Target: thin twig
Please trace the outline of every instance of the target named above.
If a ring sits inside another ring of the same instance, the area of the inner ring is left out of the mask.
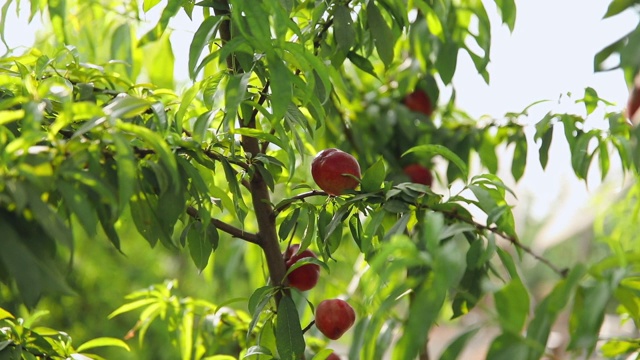
[[[480,231],[488,231],[506,240],[515,246],[521,249],[534,258],[547,266],[561,277],[566,278],[569,270],[568,268],[560,268],[554,264],[549,260],[533,251],[530,247],[522,243],[514,236],[507,234],[496,227],[492,226],[483,225],[474,221],[474,220],[466,218],[453,211],[449,212],[431,209],[431,210],[439,212],[448,217],[464,222],[473,226]]]
[[[313,325],[315,325],[315,320],[311,321],[303,330],[302,328],[302,332],[303,334],[310,330]]]
[[[544,264],[560,276],[564,278],[568,275],[568,269],[558,267],[546,258],[538,254],[528,246],[522,243],[515,237],[507,234],[496,227],[484,225],[462,216],[456,212],[452,211],[449,212],[431,208],[426,206],[421,206],[424,208],[441,213],[446,216],[471,225],[475,227],[479,231],[488,231],[506,240],[515,246],[519,248],[540,262]],[[287,209],[293,202],[314,196],[327,196],[325,192],[317,190],[313,190],[308,192],[302,193],[284,201],[274,208],[274,212],[276,216],[281,212]]]
[[[230,163],[238,166],[242,168],[246,171],[250,170],[250,165],[244,162],[230,158],[224,156],[215,152],[208,150],[203,150],[204,154],[211,159],[221,161],[222,158],[224,158]]]
[[[257,245],[261,246],[261,242],[259,237],[255,233],[247,232],[225,222],[215,218],[211,218],[211,222],[219,229],[235,237]],[[187,214],[195,219],[199,220],[200,218],[199,214],[197,209],[190,205],[187,209]]]
[[[299,194],[281,202],[281,205],[274,208],[274,212],[276,216],[281,212],[287,209],[293,202],[304,199],[309,197],[318,196],[325,196],[329,195],[326,192],[318,190],[312,190],[307,192]]]

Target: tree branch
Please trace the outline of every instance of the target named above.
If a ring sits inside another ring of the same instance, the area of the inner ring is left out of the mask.
[[[260,238],[256,234],[245,231],[229,224],[225,222],[215,218],[211,218],[211,222],[219,229],[236,238],[238,238],[257,245],[261,246]],[[201,220],[197,209],[190,205],[187,209],[187,214],[197,220]]]
[[[286,284],[286,268],[280,250],[279,238],[277,234],[273,207],[270,200],[270,193],[267,184],[262,177],[259,171],[254,171],[249,182],[253,206],[258,226],[258,231],[257,235],[259,243],[265,254],[271,281],[274,285]],[[251,153],[254,157],[262,152],[258,138],[242,135],[242,146],[245,153]],[[220,35],[223,45],[232,39],[230,20],[226,20],[221,23],[220,30]],[[214,10],[216,15],[229,16],[230,12],[228,0],[216,0],[216,6]],[[240,73],[244,70],[235,61],[233,53],[226,58],[228,70],[232,73]],[[256,108],[247,122],[240,122],[241,126],[249,128],[256,128],[256,121],[257,111]],[[266,91],[260,96],[266,99]],[[278,303],[281,295],[277,295],[276,301]],[[263,166],[258,163],[253,166]],[[269,85],[267,81],[265,88]]]
[[[468,219],[455,212],[448,212],[429,208],[430,210],[439,212],[448,217],[464,222],[473,226],[480,231],[486,231],[494,234],[506,240],[515,246],[519,248],[537,260],[544,264],[561,277],[566,278],[569,270],[568,268],[560,268],[544,257],[536,253],[528,246],[522,243],[514,236],[509,235],[493,226],[483,225],[474,221],[473,219]]]
[[[326,192],[318,190],[312,190],[307,192],[299,194],[288,199],[282,201],[274,208],[274,212],[276,216],[281,212],[285,210],[294,202],[299,200],[303,200],[306,198],[316,196],[325,196],[329,195]]]
[[[447,217],[472,225],[479,231],[483,231],[490,232],[506,240],[548,267],[560,276],[564,278],[568,275],[569,268],[561,268],[552,263],[551,261],[535,252],[528,246],[522,243],[515,237],[507,234],[496,227],[484,225],[462,216],[454,211],[446,211],[435,209],[425,205],[421,205],[418,207],[441,213]],[[293,202],[314,196],[324,196],[328,194],[319,190],[312,190],[281,201],[274,209],[274,216],[287,209]]]

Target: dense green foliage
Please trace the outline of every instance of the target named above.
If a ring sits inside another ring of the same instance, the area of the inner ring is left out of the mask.
[[[605,179],[616,156],[628,177],[638,178],[640,133],[590,87],[576,102],[584,103],[584,114],[550,112],[535,125],[535,144],[527,141],[524,122],[529,109],[506,114],[504,118],[478,122],[456,107],[453,80],[459,53],[470,56],[480,76],[488,83],[492,25],[480,0],[351,0],[332,2],[295,0],[127,1],[31,0],[30,15],[47,17],[49,33],[25,53],[10,53],[0,58],[0,327],[0,358],[65,358],[98,345],[115,347],[101,355],[108,358],[227,359],[238,358],[325,359],[332,345],[313,326],[313,306],[326,298],[346,298],[357,311],[357,324],[347,335],[350,359],[381,359],[385,353],[395,359],[428,358],[428,333],[439,324],[462,321],[473,310],[483,317],[446,347],[440,359],[456,359],[481,327],[498,329],[486,356],[492,359],[538,359],[545,355],[551,331],[562,325],[571,337],[561,351],[587,355],[597,352],[611,358],[640,351],[639,339],[613,338],[599,342],[605,314],[615,314],[637,327],[640,317],[637,238],[638,188],[634,181],[625,200],[595,223],[600,252],[584,259],[547,258],[531,249],[518,233],[512,211],[515,195],[498,176],[498,154],[509,144],[513,155],[510,171],[516,182],[524,175],[529,151],[537,151],[543,169],[547,165],[551,141],[567,142],[572,154],[570,166],[580,180],[596,168]],[[332,198],[316,188],[308,169],[314,153],[333,146],[355,155],[364,171],[358,190]],[[315,250],[320,258],[303,260],[322,266],[320,285],[304,294],[288,288],[281,253],[293,242]],[[634,45],[640,38],[638,29],[595,56],[596,71],[615,52],[630,82],[639,61]],[[181,11],[198,24],[187,54],[173,54],[169,24]],[[436,187],[409,182],[401,168],[417,162],[437,172]],[[425,89],[435,108],[433,115],[412,111],[401,100],[417,88]],[[74,349],[68,334],[34,325],[45,314],[32,309],[49,309],[53,318],[86,342]],[[517,17],[514,0],[495,0],[504,24],[513,31]],[[187,57],[190,82],[181,88],[174,77],[175,56]],[[597,107],[603,107],[606,126],[591,130],[584,125]],[[543,271],[551,279],[545,292],[533,291],[535,276]],[[613,16],[632,6],[634,2],[613,0],[606,16]],[[160,13],[158,23],[142,33],[142,17],[155,11]],[[472,174],[469,164],[478,158],[483,171]],[[552,138],[556,127],[562,127],[564,138]],[[10,1],[2,9],[2,19],[7,18]],[[523,264],[533,258],[536,272]],[[450,97],[439,95],[447,87]]]

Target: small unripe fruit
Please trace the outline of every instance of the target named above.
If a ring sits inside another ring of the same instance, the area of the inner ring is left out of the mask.
[[[420,89],[415,89],[413,92],[405,96],[403,100],[403,104],[412,111],[422,113],[428,116],[432,115],[434,110],[433,105],[429,97],[426,92]]]
[[[429,169],[419,164],[416,163],[405,166],[403,170],[405,174],[409,177],[412,182],[422,184],[431,187],[433,183],[433,175]]]
[[[318,282],[320,274],[320,267],[315,264],[306,264],[297,268],[288,274],[287,279],[290,286],[301,291],[306,291],[312,289]],[[314,252],[308,249],[307,249],[297,254],[300,245],[297,244],[291,245],[283,255],[286,267],[287,270],[301,259],[310,257],[317,258]]]
[[[359,178],[361,177],[359,162],[351,155],[338,149],[331,148],[320,151],[313,160],[311,166],[311,172],[314,180],[321,189],[330,195],[339,196],[347,190],[354,189],[358,186],[359,182],[349,175]]]
[[[339,339],[354,323],[356,318],[355,311],[346,301],[338,299],[330,299],[328,300],[324,300],[317,305],[315,315],[315,324],[319,331],[321,332],[330,339],[335,340]]]

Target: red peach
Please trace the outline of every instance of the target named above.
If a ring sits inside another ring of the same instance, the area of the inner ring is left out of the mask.
[[[339,338],[354,324],[356,317],[354,309],[345,301],[340,299],[331,299],[327,300],[324,300],[317,305],[315,315],[315,325],[324,335],[330,339],[335,340]]]
[[[311,172],[314,180],[319,187],[330,195],[341,195],[345,190],[354,189],[358,186],[359,182],[350,175],[360,179],[360,167],[356,159],[351,155],[338,149],[332,148],[320,151],[313,160],[311,166]]]
[[[312,289],[318,282],[320,274],[320,266],[313,264],[306,264],[297,268],[288,274],[287,278],[290,286],[302,291],[306,291]],[[290,246],[286,252],[283,255],[286,267],[288,269],[301,259],[310,257],[317,258],[314,252],[308,249],[307,249],[297,254],[299,247],[298,243]]]
[[[418,163],[416,163],[405,166],[403,170],[406,175],[408,175],[412,182],[426,185],[431,187],[433,183],[433,176],[430,170]]]
[[[403,100],[404,105],[408,107],[411,111],[418,112],[422,113],[428,116],[431,116],[434,110],[433,105],[427,93],[420,89],[415,89],[413,92],[405,96]]]

